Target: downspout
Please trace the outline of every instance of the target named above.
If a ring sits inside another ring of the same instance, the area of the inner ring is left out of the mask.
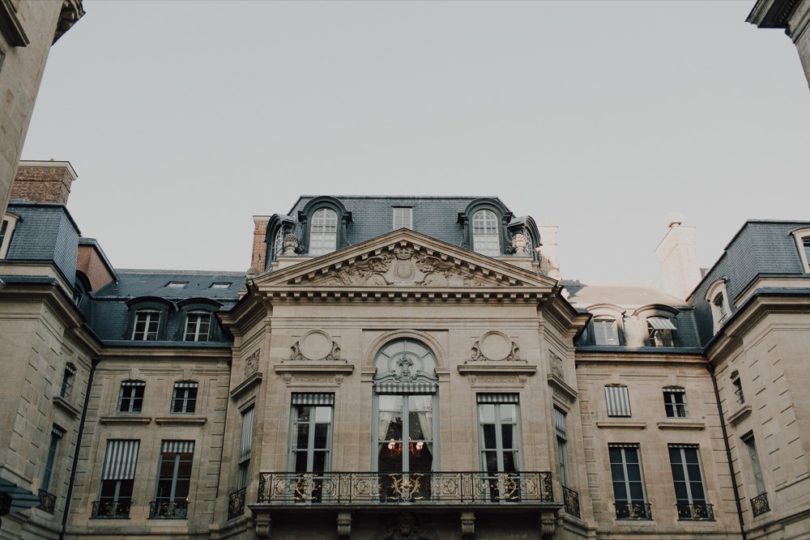
[[[72,495],[81,446],[87,412],[92,385],[97,362],[93,362],[91,366],[86,389],[84,403],[81,415],[78,433],[69,482],[62,519],[61,528],[59,535],[59,540],[64,540]]]
[[[742,509],[741,500],[736,480],[736,474],[734,469],[727,431],[723,411],[720,402],[720,396],[718,387],[713,368],[709,365],[708,369],[712,382],[716,400],[727,460],[731,477],[730,477],[736,506],[742,540],[747,540],[744,524]]]

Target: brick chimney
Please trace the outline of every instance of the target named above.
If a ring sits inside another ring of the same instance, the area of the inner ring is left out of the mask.
[[[66,161],[21,161],[18,166],[16,176],[11,189],[10,199],[20,199],[32,202],[45,203],[66,204],[69,196],[72,183],[77,179],[77,175],[71,164]]]
[[[265,271],[267,247],[265,238],[270,216],[262,216],[258,215],[253,217],[254,223],[254,229],[252,249],[251,264],[249,272],[261,274]]]

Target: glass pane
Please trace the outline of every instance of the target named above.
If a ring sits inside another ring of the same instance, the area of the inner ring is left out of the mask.
[[[614,493],[614,497],[616,500],[616,502],[627,500],[627,493],[625,484],[622,482],[613,482]]]
[[[485,451],[483,453],[487,472],[494,473],[498,471],[497,456],[496,451]]]
[[[503,449],[507,450],[513,448],[513,425],[506,424],[501,426],[502,430],[502,445]]]
[[[643,494],[643,490],[641,482],[630,482],[629,486],[630,490],[631,499],[635,501],[641,501],[644,499]]]
[[[639,466],[636,464],[632,464],[628,463],[626,469],[627,470],[628,480],[633,481],[640,481],[641,477],[640,470]]]
[[[495,422],[495,404],[479,404],[479,422],[483,424],[491,424]]]
[[[332,411],[332,407],[323,406],[315,407],[315,422],[322,423],[331,423]]]
[[[309,432],[309,424],[298,424],[296,444],[296,448],[303,449],[308,448]]]
[[[379,423],[378,434],[380,441],[391,441],[389,440],[400,441],[402,438],[402,417],[400,412],[385,412],[381,411],[379,414]]]
[[[496,448],[496,426],[493,424],[486,424],[482,426],[484,437],[484,449],[492,449]]]
[[[418,441],[409,443],[409,468],[410,472],[430,472],[432,468],[432,454],[430,445],[426,442]]]
[[[504,472],[517,472],[516,456],[516,452],[504,452],[503,455],[504,469],[503,467]]]
[[[516,406],[513,404],[502,404],[499,406],[500,412],[501,423],[516,423]]]
[[[177,481],[175,487],[175,498],[180,498],[184,499],[188,496],[189,492],[190,482],[188,479],[181,479]]]
[[[326,463],[327,451],[315,451],[313,457],[313,473],[323,473],[326,469]]]
[[[299,422],[308,422],[310,418],[311,407],[307,406],[297,406],[297,418]]]
[[[328,438],[329,424],[316,424],[315,427],[314,444],[314,448],[319,449],[326,449],[328,445]]]
[[[299,451],[295,453],[295,473],[303,473],[307,472],[307,451]]]
[[[627,463],[638,463],[638,450],[635,448],[625,448],[625,454]]]
[[[614,481],[624,480],[624,470],[621,464],[612,464],[611,467],[612,479],[613,477]]]
[[[378,468],[381,473],[402,472],[402,443],[388,442],[390,443],[383,443],[379,445],[378,464]]]

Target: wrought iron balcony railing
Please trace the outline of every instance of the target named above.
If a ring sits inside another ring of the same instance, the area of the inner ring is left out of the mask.
[[[132,500],[127,498],[121,498],[117,499],[109,498],[104,498],[93,502],[91,517],[95,519],[128,519],[129,517]]]
[[[41,489],[38,491],[39,501],[40,501],[38,507],[39,509],[51,514],[55,514],[56,496],[45,490]]]
[[[705,503],[677,503],[676,505],[679,520],[706,521],[714,521],[715,519],[712,504],[703,502]]]
[[[562,486],[564,509],[566,513],[577,517],[581,517],[580,510],[580,505],[578,492],[569,488]]]
[[[246,488],[242,488],[229,494],[228,515],[229,520],[240,516],[244,514]]]
[[[616,518],[619,520],[652,520],[651,504],[646,502],[636,501],[629,502],[627,501],[615,502],[616,514]]]
[[[768,499],[767,492],[763,492],[758,495],[752,498],[751,501],[752,512],[754,517],[758,516],[762,514],[771,510]]]
[[[389,473],[362,472],[332,472],[320,474],[279,473],[260,473],[257,502],[261,504],[280,505],[315,504],[343,505],[360,504],[454,504],[465,503],[488,504],[537,504],[554,502],[550,472],[489,473],[473,472]]]
[[[154,501],[150,502],[149,519],[186,519],[188,512],[188,501],[185,499],[159,498]]]

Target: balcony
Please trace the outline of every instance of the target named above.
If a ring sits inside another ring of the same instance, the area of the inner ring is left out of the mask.
[[[417,473],[332,472],[321,474],[275,473],[260,473],[257,501],[258,505],[283,506],[347,506],[438,505],[513,506],[554,504],[550,472],[491,473],[473,472],[443,472]]]
[[[161,498],[154,501],[150,502],[149,519],[186,519],[188,511],[188,501],[185,499],[179,499]]]
[[[575,491],[564,486],[562,486],[564,510],[567,514],[577,517],[581,517],[580,510],[580,505],[578,492]]]
[[[767,492],[763,492],[756,496],[751,499],[751,504],[753,516],[756,517],[762,514],[771,510],[769,504]]]
[[[616,520],[652,520],[651,504],[646,502],[634,501],[622,501],[615,503],[616,515]]]
[[[679,520],[684,521],[714,521],[715,519],[712,504],[703,502],[704,503],[677,503],[676,506]]]
[[[242,488],[229,494],[228,513],[228,520],[243,516],[245,507],[245,500],[246,488]]]
[[[55,513],[56,500],[56,496],[41,488],[38,492],[39,500],[39,504],[37,508],[48,513],[53,514]]]
[[[96,519],[128,519],[129,517],[132,500],[127,498],[121,498],[117,499],[109,498],[104,498],[93,502],[92,509],[91,518]]]

